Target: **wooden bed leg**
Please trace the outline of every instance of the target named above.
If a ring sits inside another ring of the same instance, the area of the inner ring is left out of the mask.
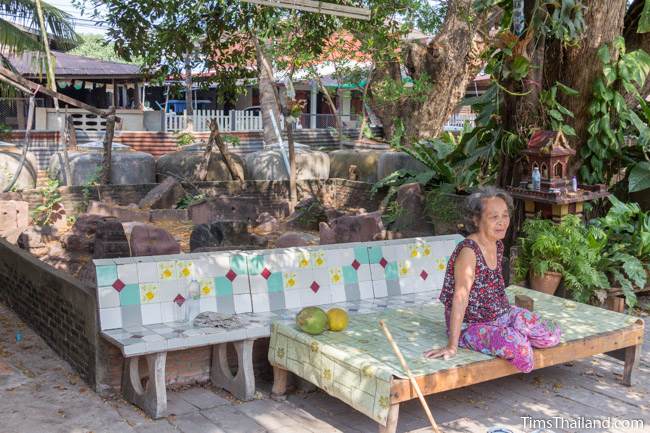
[[[633,386],[633,381],[632,374],[635,373],[639,363],[641,350],[641,345],[636,345],[625,348],[623,380],[623,384],[627,386]]]
[[[285,395],[287,391],[288,377],[288,371],[279,367],[273,366],[273,372],[274,380],[271,394],[273,398],[281,397]]]
[[[379,424],[379,433],[396,433],[397,429],[397,425],[399,413],[399,403],[391,404],[389,409],[386,426]]]

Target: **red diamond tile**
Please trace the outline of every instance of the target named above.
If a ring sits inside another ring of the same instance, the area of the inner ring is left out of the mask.
[[[317,293],[320,288],[319,284],[315,281],[313,281],[310,287],[313,292],[316,293]]]
[[[179,294],[175,297],[174,301],[179,307],[183,305],[185,301],[185,298],[180,294]]]
[[[125,284],[119,279],[117,279],[113,284],[112,286],[116,291],[121,292],[121,291],[125,286]]]
[[[428,276],[428,274],[425,270],[421,270],[423,271],[420,273],[421,278],[424,280],[426,280]]]
[[[237,275],[231,268],[231,271],[230,269],[226,275],[225,275],[227,279],[228,279],[232,282],[237,276]]]
[[[385,258],[382,257],[380,261],[379,262],[380,265],[384,268],[386,267],[388,263]]]
[[[263,278],[268,280],[268,279],[271,275],[272,274],[270,270],[265,267],[261,273],[261,275]]]
[[[360,263],[355,259],[351,264],[352,267],[356,270],[358,270],[360,266]]]

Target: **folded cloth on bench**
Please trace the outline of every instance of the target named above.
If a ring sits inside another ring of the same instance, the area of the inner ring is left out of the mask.
[[[342,332],[327,332],[321,335],[313,336],[301,332],[291,320],[277,321],[272,324],[269,359],[272,365],[288,370],[309,381],[385,426],[390,402],[391,377],[406,378],[405,373],[387,341],[379,329],[379,319],[385,320],[415,376],[421,376],[494,358],[492,356],[461,348],[457,355],[449,360],[424,358],[421,353],[432,347],[441,347],[447,344],[447,338],[443,304],[435,303],[409,307],[389,308],[385,311],[351,315],[348,329]],[[521,287],[512,286],[506,289],[512,305],[516,294],[525,294],[534,299],[537,312],[546,318],[557,322],[564,331],[562,343],[621,329],[634,324],[637,318],[529,290]],[[390,307],[390,297],[387,301]]]

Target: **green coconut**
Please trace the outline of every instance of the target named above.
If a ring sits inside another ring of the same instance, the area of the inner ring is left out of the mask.
[[[316,307],[306,307],[301,310],[296,317],[296,322],[298,326],[302,331],[313,335],[317,335],[322,333],[328,329],[328,316],[323,309]]]

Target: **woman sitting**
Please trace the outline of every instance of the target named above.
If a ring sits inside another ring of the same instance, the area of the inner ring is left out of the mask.
[[[424,355],[430,358],[442,357],[447,359],[455,355],[459,346],[506,359],[522,372],[530,372],[533,368],[533,348],[544,348],[558,345],[562,330],[552,322],[544,320],[536,313],[509,304],[505,289],[505,282],[502,274],[503,246],[502,240],[505,236],[510,222],[510,212],[512,208],[512,198],[503,191],[489,186],[468,197],[468,217],[473,233],[457,245],[449,260],[440,299],[445,306],[445,316],[449,341],[446,348],[427,350]]]

